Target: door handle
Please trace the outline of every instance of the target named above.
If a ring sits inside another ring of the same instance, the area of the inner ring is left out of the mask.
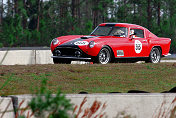
[[[143,40],[143,42],[147,42],[147,40]]]

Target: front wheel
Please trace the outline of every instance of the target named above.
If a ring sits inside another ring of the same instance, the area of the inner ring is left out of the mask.
[[[101,49],[97,57],[96,58],[96,62],[102,64],[106,64],[110,62],[111,60],[111,52],[109,48],[107,47],[105,47]]]
[[[53,58],[53,63],[56,64],[71,64],[71,61],[69,60],[63,59]]]
[[[146,62],[155,63],[159,63],[161,59],[161,53],[159,49],[159,48],[154,47],[154,49],[153,47],[150,53],[149,60]]]

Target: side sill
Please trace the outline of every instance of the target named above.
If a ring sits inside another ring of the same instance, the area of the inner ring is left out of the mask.
[[[143,58],[141,59],[149,58],[147,57],[114,57],[117,59],[140,59]]]

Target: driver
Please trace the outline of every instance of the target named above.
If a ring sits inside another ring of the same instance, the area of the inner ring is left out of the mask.
[[[125,32],[119,29],[115,31],[113,35],[115,36],[124,37],[125,37]]]
[[[130,30],[130,35],[134,35],[135,34],[134,30]]]
[[[137,36],[136,35],[136,34],[134,30],[132,28],[130,31],[130,36],[133,36],[133,38],[141,38]]]

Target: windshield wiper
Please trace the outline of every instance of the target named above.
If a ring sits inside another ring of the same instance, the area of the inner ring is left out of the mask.
[[[96,34],[92,33],[93,34],[89,34],[91,35],[98,36]]]
[[[104,35],[97,35],[93,33],[93,34],[90,35],[99,36],[106,36]]]

